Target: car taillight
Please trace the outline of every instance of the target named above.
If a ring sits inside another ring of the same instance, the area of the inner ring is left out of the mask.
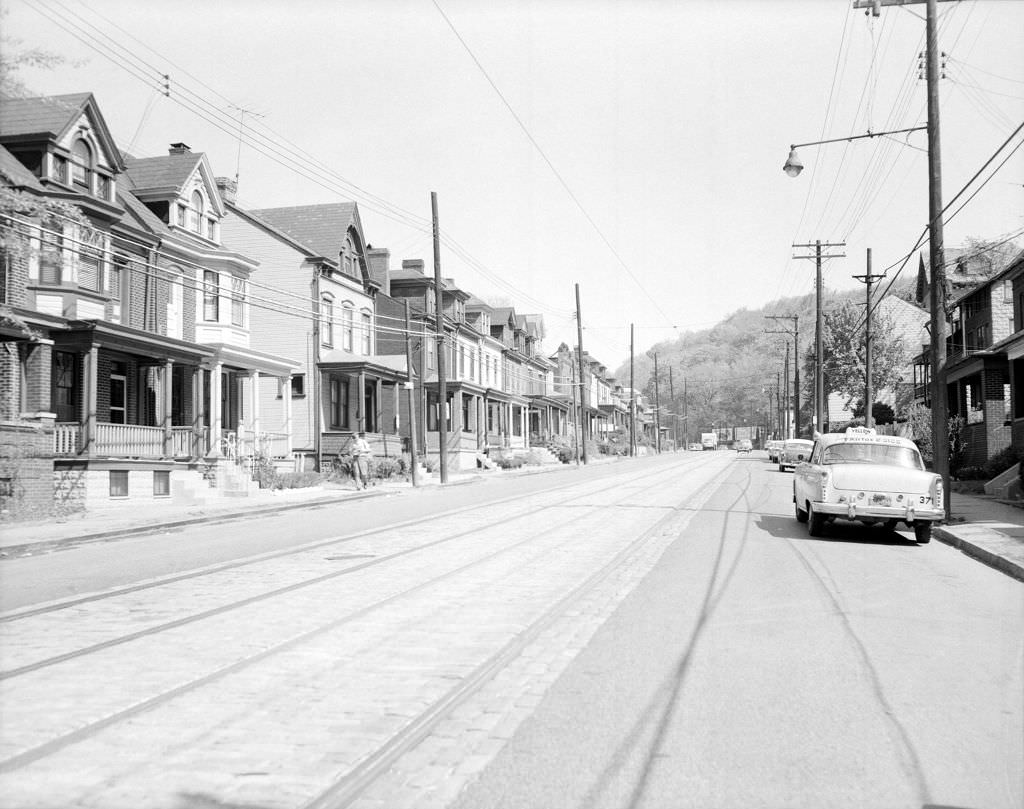
[[[830,482],[830,470],[822,470],[820,473],[821,499],[826,501],[827,497],[827,492]]]
[[[937,475],[933,482],[932,490],[933,498],[933,503],[936,508],[944,509],[944,494],[943,479]]]

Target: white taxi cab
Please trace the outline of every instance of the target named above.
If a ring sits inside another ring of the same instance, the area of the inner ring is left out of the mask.
[[[925,470],[919,450],[913,441],[902,437],[878,435],[872,428],[848,428],[845,433],[822,434],[816,441],[808,461],[800,464],[794,470],[793,496],[797,521],[807,523],[810,536],[820,536],[826,524],[838,518],[868,524],[883,523],[892,530],[900,521],[913,528],[917,542],[925,543],[930,540],[932,523],[944,518],[943,484],[941,476]]]

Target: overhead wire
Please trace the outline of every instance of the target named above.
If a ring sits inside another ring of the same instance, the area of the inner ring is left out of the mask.
[[[621,267],[636,285],[639,290],[650,300],[656,311],[664,317],[667,323],[671,324],[673,320],[661,307],[659,303],[640,281],[585,207],[557,168],[486,70],[481,62],[436,0],[430,0],[484,77],[539,155],[547,165],[559,183]]]
[[[355,185],[322,163],[319,172],[307,169],[307,156],[300,161],[277,143],[250,126],[242,133],[238,132],[236,120],[225,113],[221,105],[214,104],[178,81],[167,81],[172,87],[187,96],[171,95],[174,101],[202,119],[234,138],[242,138],[248,146],[289,170],[326,189],[338,193],[338,187],[324,181],[322,174],[326,173],[345,186],[346,193],[356,197],[371,210],[401,224],[428,233],[432,231],[432,222],[409,212]],[[76,17],[106,39],[105,43],[94,34],[62,24],[59,14],[44,15],[68,33],[135,77],[158,89],[164,88],[164,72],[137,57],[123,45],[57,0],[41,0],[40,4],[31,6],[42,15],[40,7],[50,2]],[[535,298],[490,269],[472,255],[444,230],[439,234],[442,242],[469,267],[491,282],[541,307],[551,309],[550,302]],[[116,58],[108,49],[112,42],[120,51],[130,54],[135,61],[129,61],[129,57]],[[150,69],[155,74],[149,78],[139,71]]]
[[[847,34],[850,15],[843,10],[843,25],[827,101],[821,129],[818,140],[822,140],[830,124],[830,118],[834,113],[833,101],[837,84],[840,74],[840,64],[842,63],[844,71],[849,58],[850,47],[843,48],[847,43]],[[795,242],[805,219],[812,193],[815,187],[819,168],[817,162],[812,167],[807,190],[799,219],[790,242]],[[798,276],[795,270],[794,259],[790,257],[783,268],[781,285],[791,291]],[[788,286],[786,281],[787,274],[792,280]]]

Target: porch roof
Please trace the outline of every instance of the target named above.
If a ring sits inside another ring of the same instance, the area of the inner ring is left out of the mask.
[[[556,408],[560,410],[568,410],[569,403],[567,398],[558,396],[552,396],[544,394],[533,394],[529,396],[531,404],[537,406],[544,405]]]
[[[168,360],[189,364],[198,364],[214,355],[214,351],[210,348],[193,343],[146,332],[106,321],[77,320],[68,322],[67,330],[55,331],[51,335],[59,348],[73,348],[84,351],[96,346],[142,356],[159,361]]]
[[[985,370],[996,369],[1006,366],[1007,358],[1005,352],[980,351],[973,352],[967,357],[947,368],[945,382],[950,383],[981,372]]]
[[[337,349],[321,351],[320,359],[318,364],[321,370],[332,370],[350,374],[365,373],[391,381],[406,381],[409,377],[406,367],[405,357],[401,355],[380,355],[362,356],[356,355]]]
[[[256,371],[275,376],[287,376],[301,368],[301,363],[295,360],[243,347],[220,343],[205,345],[215,351],[212,361]]]

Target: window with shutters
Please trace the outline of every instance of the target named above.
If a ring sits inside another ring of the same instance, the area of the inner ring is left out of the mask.
[[[41,226],[40,253],[39,257],[40,273],[40,280],[42,284],[55,285],[61,284],[63,280],[63,253],[64,245],[63,226],[58,220],[48,219],[43,222]]]

